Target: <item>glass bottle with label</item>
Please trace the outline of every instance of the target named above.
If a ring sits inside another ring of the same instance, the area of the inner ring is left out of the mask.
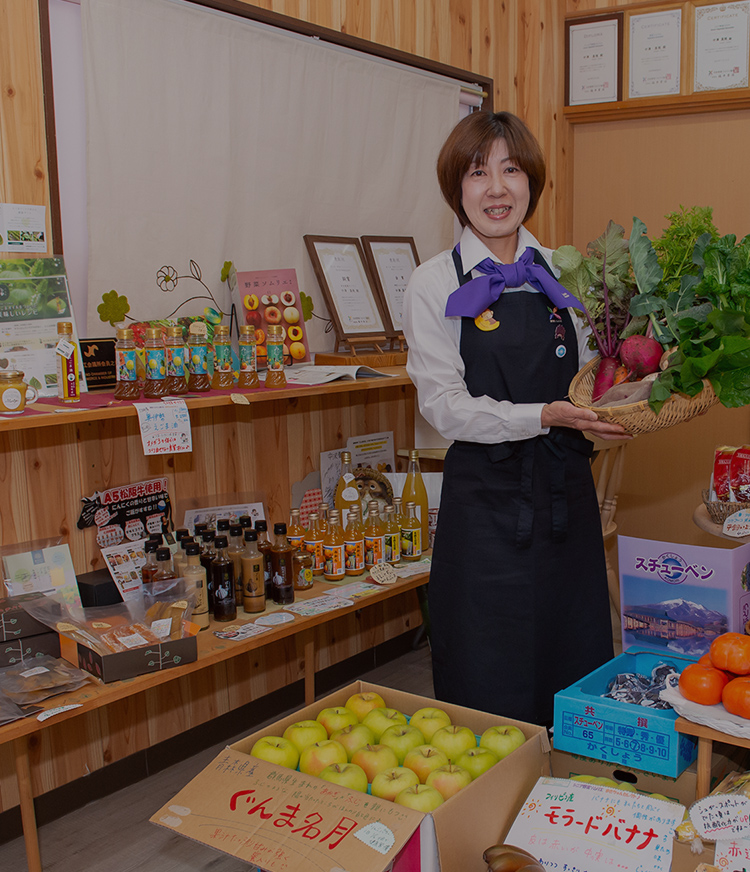
[[[342,450],[341,457],[341,472],[335,494],[334,508],[339,511],[342,525],[346,527],[348,520],[348,510],[352,506],[360,507],[360,499],[355,477],[352,471],[351,460],[351,452]]]
[[[211,586],[213,590],[213,618],[219,622],[226,622],[236,619],[237,613],[235,594],[235,585],[233,564],[227,553],[228,543],[227,536],[216,536],[215,543],[216,552],[211,564]]]
[[[305,534],[306,531],[300,522],[300,509],[291,509],[290,514],[290,522],[287,531],[287,538],[290,544],[296,548],[302,548]]]
[[[147,540],[144,545],[145,561],[141,568],[141,573],[142,583],[146,588],[152,583],[154,576],[158,568],[156,564],[156,552],[160,544],[153,540]]]
[[[152,579],[152,585],[176,578],[173,566],[171,550],[167,547],[158,547],[156,551],[156,571]]]
[[[406,516],[401,525],[401,559],[406,561],[419,560],[422,554],[421,539],[421,524],[419,519],[416,515],[416,504],[412,501],[406,501]]]
[[[400,529],[401,524],[405,516],[402,499],[394,496],[393,501],[394,514],[396,522],[398,523]]]
[[[280,605],[287,605],[294,602],[294,581],[293,560],[296,549],[289,544],[287,537],[287,527],[285,523],[275,523],[274,528],[275,541],[270,552],[272,568],[272,579],[273,601]]]
[[[219,535],[229,536],[229,532],[231,524],[231,521],[227,518],[221,518],[216,520],[216,534]]]
[[[176,576],[181,578],[187,564],[187,552],[186,554],[187,545],[195,542],[194,538],[188,535],[179,539],[179,546],[173,556],[173,560]],[[200,554],[200,545],[198,554]]]
[[[257,370],[257,361],[255,331],[254,325],[241,325],[238,343],[239,349],[239,374],[237,387],[241,389],[259,388],[260,382]]]
[[[245,551],[242,557],[243,601],[243,609],[245,613],[254,614],[264,611],[266,607],[264,557],[258,549],[257,543],[258,535],[256,530],[248,528],[244,530]]]
[[[234,374],[232,368],[232,353],[229,326],[225,325],[217,325],[214,330],[214,369],[212,385],[213,389],[230,389],[234,387]]]
[[[396,564],[400,562],[401,554],[401,534],[400,525],[395,516],[395,510],[393,506],[386,506],[384,511],[385,515],[385,519],[383,523],[384,533],[384,558],[387,563],[392,564]]]
[[[318,514],[314,512],[309,514],[308,523],[308,529],[305,535],[303,544],[306,551],[312,557],[312,573],[319,573],[323,571],[323,549],[324,531],[321,529]]]
[[[253,522],[251,516],[247,514],[244,514],[239,517],[238,521],[244,532],[244,530],[253,528]]]
[[[303,548],[296,551],[293,558],[294,590],[309,590],[313,585],[313,557],[308,551]]]
[[[421,474],[418,451],[414,448],[410,453],[407,474],[402,493],[402,498],[404,505],[409,501],[415,502],[416,514],[421,524],[421,541],[425,548],[429,542],[429,526],[428,499],[424,481]]]
[[[188,391],[193,392],[204,392],[211,389],[211,380],[208,370],[208,345],[205,330],[205,325],[192,324],[188,337]]]
[[[188,389],[187,382],[187,373],[185,364],[186,358],[186,349],[181,325],[167,327],[164,343],[166,355],[167,387],[167,394],[177,396],[187,393]]]
[[[323,541],[323,557],[324,561],[323,574],[326,580],[337,581],[345,578],[344,547],[344,533],[340,525],[340,517],[338,511],[332,510],[330,514],[329,525]]]
[[[117,382],[114,393],[115,399],[127,399],[131,400],[138,399],[141,394],[141,387],[137,372],[137,352],[132,329],[118,329],[116,345],[116,374]]]
[[[191,541],[185,547],[186,564],[182,574],[187,581],[196,591],[196,601],[191,620],[203,629],[209,628],[209,615],[206,572],[200,561],[200,547],[197,542]]]
[[[264,569],[265,591],[266,600],[270,602],[273,601],[273,593],[271,587],[271,563],[270,552],[272,545],[268,532],[267,523],[264,519],[255,521],[255,529],[258,535],[258,548],[264,557]]]
[[[227,553],[233,563],[235,582],[235,597],[238,604],[242,601],[242,569],[241,560],[245,550],[242,527],[238,524],[230,525],[229,532],[229,541]]]
[[[202,547],[200,560],[203,567],[206,571],[207,579],[207,594],[209,611],[213,611],[214,600],[213,597],[213,578],[211,570],[211,566],[216,553],[215,550],[215,531],[209,528],[203,531],[201,537]]]
[[[364,571],[364,542],[363,529],[359,514],[359,507],[351,505],[348,510],[348,521],[344,533],[345,557],[345,574],[349,576],[360,576]]]
[[[267,367],[264,384],[265,388],[282,388],[286,386],[286,378],[284,370],[282,326],[277,324],[269,326],[266,342],[267,360]]]
[[[327,532],[329,524],[329,505],[325,502],[320,502],[318,509],[319,522],[320,528],[323,533]]]
[[[384,530],[379,515],[379,507],[376,500],[371,500],[368,505],[368,510],[364,526],[365,567],[369,568],[385,560]]]
[[[166,354],[161,328],[147,328],[144,345],[146,374],[143,395],[147,398],[158,398],[167,395],[166,368]]]
[[[58,342],[56,347],[57,365],[57,378],[58,398],[64,403],[75,403],[80,402],[79,357],[78,345],[73,336],[73,326],[71,322],[59,322],[57,326]]]

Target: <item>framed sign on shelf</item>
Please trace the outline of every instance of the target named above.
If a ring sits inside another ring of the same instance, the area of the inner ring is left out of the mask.
[[[401,341],[403,337],[403,329],[402,318],[405,290],[411,274],[420,262],[414,239],[410,237],[365,236],[361,238],[365,255],[376,290],[381,300],[381,305],[387,317],[387,326]]]
[[[380,301],[373,289],[373,283],[360,241],[356,238],[304,235],[304,241],[311,259],[314,271],[327,305],[337,336],[337,347],[347,343],[352,347],[359,345],[372,345],[379,351],[383,350],[381,346],[394,336]]]
[[[565,105],[570,106],[621,101],[622,94],[623,12],[590,17],[573,19],[565,22],[566,35],[565,48]]]

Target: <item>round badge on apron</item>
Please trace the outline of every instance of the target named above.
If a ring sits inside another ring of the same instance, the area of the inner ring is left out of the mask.
[[[478,316],[475,319],[476,326],[482,331],[486,332],[494,330],[499,326],[499,322],[494,318],[492,310],[488,308]]]

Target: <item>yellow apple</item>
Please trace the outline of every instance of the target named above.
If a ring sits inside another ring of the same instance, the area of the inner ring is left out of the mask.
[[[324,726],[329,738],[333,732],[343,729],[350,725],[358,723],[358,719],[354,713],[348,709],[342,706],[324,708],[317,716],[317,721]]]
[[[292,742],[300,753],[308,746],[324,740],[328,738],[327,732],[324,726],[316,720],[303,720],[290,725],[284,732],[283,736]]]
[[[355,724],[351,724],[344,728],[336,731],[332,733],[331,738],[343,745],[350,760],[355,751],[368,744],[375,744],[375,738],[373,732],[368,727],[360,723]]]
[[[368,782],[371,782],[376,775],[388,769],[394,768],[398,766],[398,760],[394,751],[386,746],[378,744],[374,745],[369,744],[354,752],[352,756],[351,762],[361,767],[367,775]]]
[[[368,780],[364,771],[357,765],[350,763],[335,763],[326,767],[319,773],[318,777],[329,782],[334,783],[352,790],[363,792],[367,793]]]
[[[403,725],[407,723],[407,719],[404,714],[394,709],[385,707],[379,707],[373,709],[365,715],[362,722],[369,727],[375,735],[376,741],[379,741],[382,735],[390,726],[399,725]]]
[[[273,764],[282,766],[292,769],[296,769],[299,759],[299,754],[293,743],[286,738],[268,735],[258,739],[252,747],[250,755]]]
[[[464,751],[477,746],[476,738],[472,730],[467,727],[458,725],[449,725],[439,729],[433,734],[431,743],[446,754],[453,764]]]
[[[419,783],[419,778],[411,769],[402,767],[395,767],[379,773],[373,778],[371,786],[371,794],[379,798],[394,801],[396,796],[403,790]]]
[[[335,763],[343,764],[348,762],[346,751],[340,743],[327,739],[308,746],[301,753],[299,759],[299,768],[304,774],[317,776],[325,767]]]
[[[446,766],[440,767],[429,774],[426,780],[426,784],[437,789],[446,800],[471,783],[472,777],[470,773],[458,766],[453,764],[449,764]]]
[[[447,755],[432,745],[428,744],[423,744],[406,753],[403,765],[407,768],[415,772],[421,783],[426,783],[427,776],[436,769],[442,766],[448,765],[449,761]]]
[[[381,695],[373,691],[364,691],[350,696],[344,706],[354,712],[361,723],[367,713],[375,708],[385,708],[385,703]]]
[[[424,737],[418,729],[407,724],[393,726],[384,731],[380,739],[380,743],[393,749],[398,759],[398,765],[402,766],[407,753],[417,747],[424,743]]]
[[[456,761],[456,765],[467,770],[474,780],[498,762],[500,758],[488,748],[477,747],[469,749],[459,756]]]
[[[492,726],[485,730],[480,738],[479,746],[488,748],[496,753],[501,760],[525,742],[525,735],[519,728],[513,725],[500,725]]]
[[[420,709],[413,714],[408,723],[421,731],[425,738],[426,742],[431,742],[432,736],[437,729],[451,724],[450,716],[446,712],[441,709],[433,707],[426,707]]]
[[[397,796],[394,801],[398,804],[426,813],[433,811],[444,802],[443,797],[436,788],[426,785],[418,784],[401,791]]]

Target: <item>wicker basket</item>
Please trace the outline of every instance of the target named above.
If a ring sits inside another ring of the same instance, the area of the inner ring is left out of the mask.
[[[633,435],[660,430],[679,424],[705,412],[719,401],[708,381],[704,379],[704,386],[701,392],[693,398],[680,394],[674,394],[666,401],[657,415],[649,406],[646,400],[627,405],[594,407],[591,402],[594,381],[599,361],[598,356],[582,368],[572,380],[569,390],[569,398],[576,406],[593,409],[601,420],[622,425],[626,431]]]
[[[750,504],[746,503],[715,501],[710,501],[710,491],[705,488],[702,492],[703,502],[711,520],[718,525],[723,526],[725,520],[732,515],[741,510],[750,507]]]

